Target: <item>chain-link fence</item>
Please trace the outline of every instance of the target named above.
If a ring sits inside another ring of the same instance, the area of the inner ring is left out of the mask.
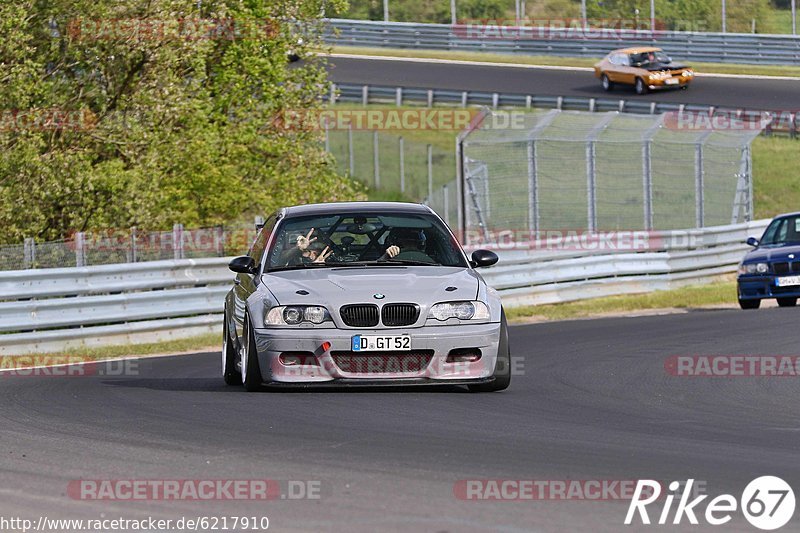
[[[667,114],[647,116],[618,113],[590,113],[573,111],[542,110],[524,113],[500,128],[490,112],[480,126],[466,135],[462,142],[462,162],[464,190],[464,230],[490,241],[493,233],[508,230],[520,230],[530,235],[549,230],[605,231],[610,230],[668,230],[728,224],[751,220],[752,214],[752,187],[750,143],[762,129],[751,124],[741,130],[704,128]]]
[[[0,270],[13,270],[33,268],[55,268],[178,259],[240,255],[247,251],[256,234],[255,226],[220,226],[187,230],[180,224],[176,224],[171,231],[142,232],[136,228],[76,233],[69,239],[40,242],[28,237],[22,245],[0,246]]]
[[[414,136],[375,131],[348,129],[326,130],[326,148],[334,156],[340,172],[354,177],[369,187],[373,192],[372,196],[380,199],[403,200],[428,203],[438,211],[444,212],[444,198],[449,194],[455,194],[454,180],[456,169],[454,149],[418,140]],[[451,139],[455,147],[455,133]],[[457,204],[452,201],[452,208],[456,209]]]

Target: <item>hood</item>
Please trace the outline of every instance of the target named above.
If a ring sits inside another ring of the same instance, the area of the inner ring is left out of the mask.
[[[744,258],[744,262],[764,262],[787,261],[800,261],[800,245],[787,245],[785,246],[771,247],[767,246],[754,249],[747,253]],[[794,254],[794,258],[788,258],[789,254]]]
[[[480,280],[479,275],[470,269],[461,267],[392,266],[354,267],[311,269],[301,269],[264,274],[261,279],[280,305],[325,305],[330,310],[346,304],[404,302],[426,305],[449,300],[473,300],[477,297]],[[374,294],[382,294],[386,297],[380,300],[374,298]],[[297,291],[308,291],[308,295],[297,294]],[[456,287],[448,292],[447,287]]]
[[[667,71],[688,69],[692,68],[690,66],[677,63],[669,62],[671,63],[653,63],[642,67],[649,71]]]

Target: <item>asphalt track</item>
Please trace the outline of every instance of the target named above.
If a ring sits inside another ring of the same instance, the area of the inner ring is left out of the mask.
[[[771,308],[757,311],[718,310],[663,316],[628,317],[513,326],[510,339],[513,355],[521,359],[509,390],[497,394],[471,394],[461,390],[391,390],[248,393],[222,384],[217,353],[142,360],[124,376],[58,377],[0,376],[0,517],[126,518],[200,516],[268,515],[274,531],[620,531],[628,502],[614,501],[461,501],[454,496],[454,483],[467,479],[602,480],[664,479],[705,481],[707,494],[740,493],[748,481],[761,475],[778,475],[800,490],[800,412],[797,377],[732,378],[676,377],[665,372],[665,359],[673,355],[798,354],[796,325],[800,310]],[[323,486],[319,500],[252,502],[80,501],[67,495],[68,482],[78,479],[232,479],[317,480]],[[731,523],[715,531],[755,531],[738,512]],[[782,531],[800,531],[798,514]],[[654,530],[641,526],[625,530]]]
[[[687,90],[661,91],[640,96],[635,94],[632,88],[620,87],[607,94],[590,71],[521,68],[512,66],[492,66],[346,58],[328,58],[331,81],[338,82],[413,88],[463,90],[546,96],[590,97],[706,105],[742,109],[785,111],[800,110],[800,80],[774,79],[751,79],[699,76]]]

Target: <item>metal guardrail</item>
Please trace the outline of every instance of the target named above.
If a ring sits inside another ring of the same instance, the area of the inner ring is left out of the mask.
[[[457,25],[331,19],[327,39],[332,45],[443,50],[455,51],[599,58],[614,49],[647,45],[662,47],[670,54],[683,61],[783,65],[800,65],[800,37],[787,35],[720,33],[632,30],[616,33],[580,32],[573,28],[527,28],[518,31],[503,26],[505,33],[479,24],[473,26]]]
[[[778,120],[769,123],[763,131],[763,135],[782,134],[795,138],[799,129],[797,112],[775,118],[768,110],[740,109],[692,104],[605,98],[560,96],[470,91],[348,84],[332,84],[330,95],[326,95],[326,101],[357,103],[364,105],[375,104],[422,104],[430,107],[436,105],[485,106],[495,109],[501,107],[539,108],[572,111],[606,112],[611,111],[639,114],[659,114],[668,112],[705,114],[732,117],[745,121],[757,121],[770,117]]]
[[[228,257],[72,268],[0,272],[0,355],[61,351],[81,346],[160,341],[220,331],[224,293],[230,288],[233,276],[227,268]],[[733,272],[747,246],[742,243],[748,236],[761,234],[769,221],[762,220],[744,224],[671,232],[646,232],[651,242],[660,243],[643,252],[583,250],[565,240],[559,244],[573,249],[500,249],[501,263],[482,272],[487,282],[498,290],[507,306],[551,303],[627,293],[639,293],[712,280],[718,276]],[[524,248],[533,243],[517,243]]]

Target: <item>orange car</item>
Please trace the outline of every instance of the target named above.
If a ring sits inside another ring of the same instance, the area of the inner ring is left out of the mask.
[[[615,50],[610,53],[601,61],[594,66],[595,76],[602,81],[603,88],[607,91],[611,91],[616,84],[634,85],[637,94],[644,94],[651,90],[666,88],[686,88],[694,77],[694,72],[691,67],[675,63],[659,48],[649,47],[640,47]]]

